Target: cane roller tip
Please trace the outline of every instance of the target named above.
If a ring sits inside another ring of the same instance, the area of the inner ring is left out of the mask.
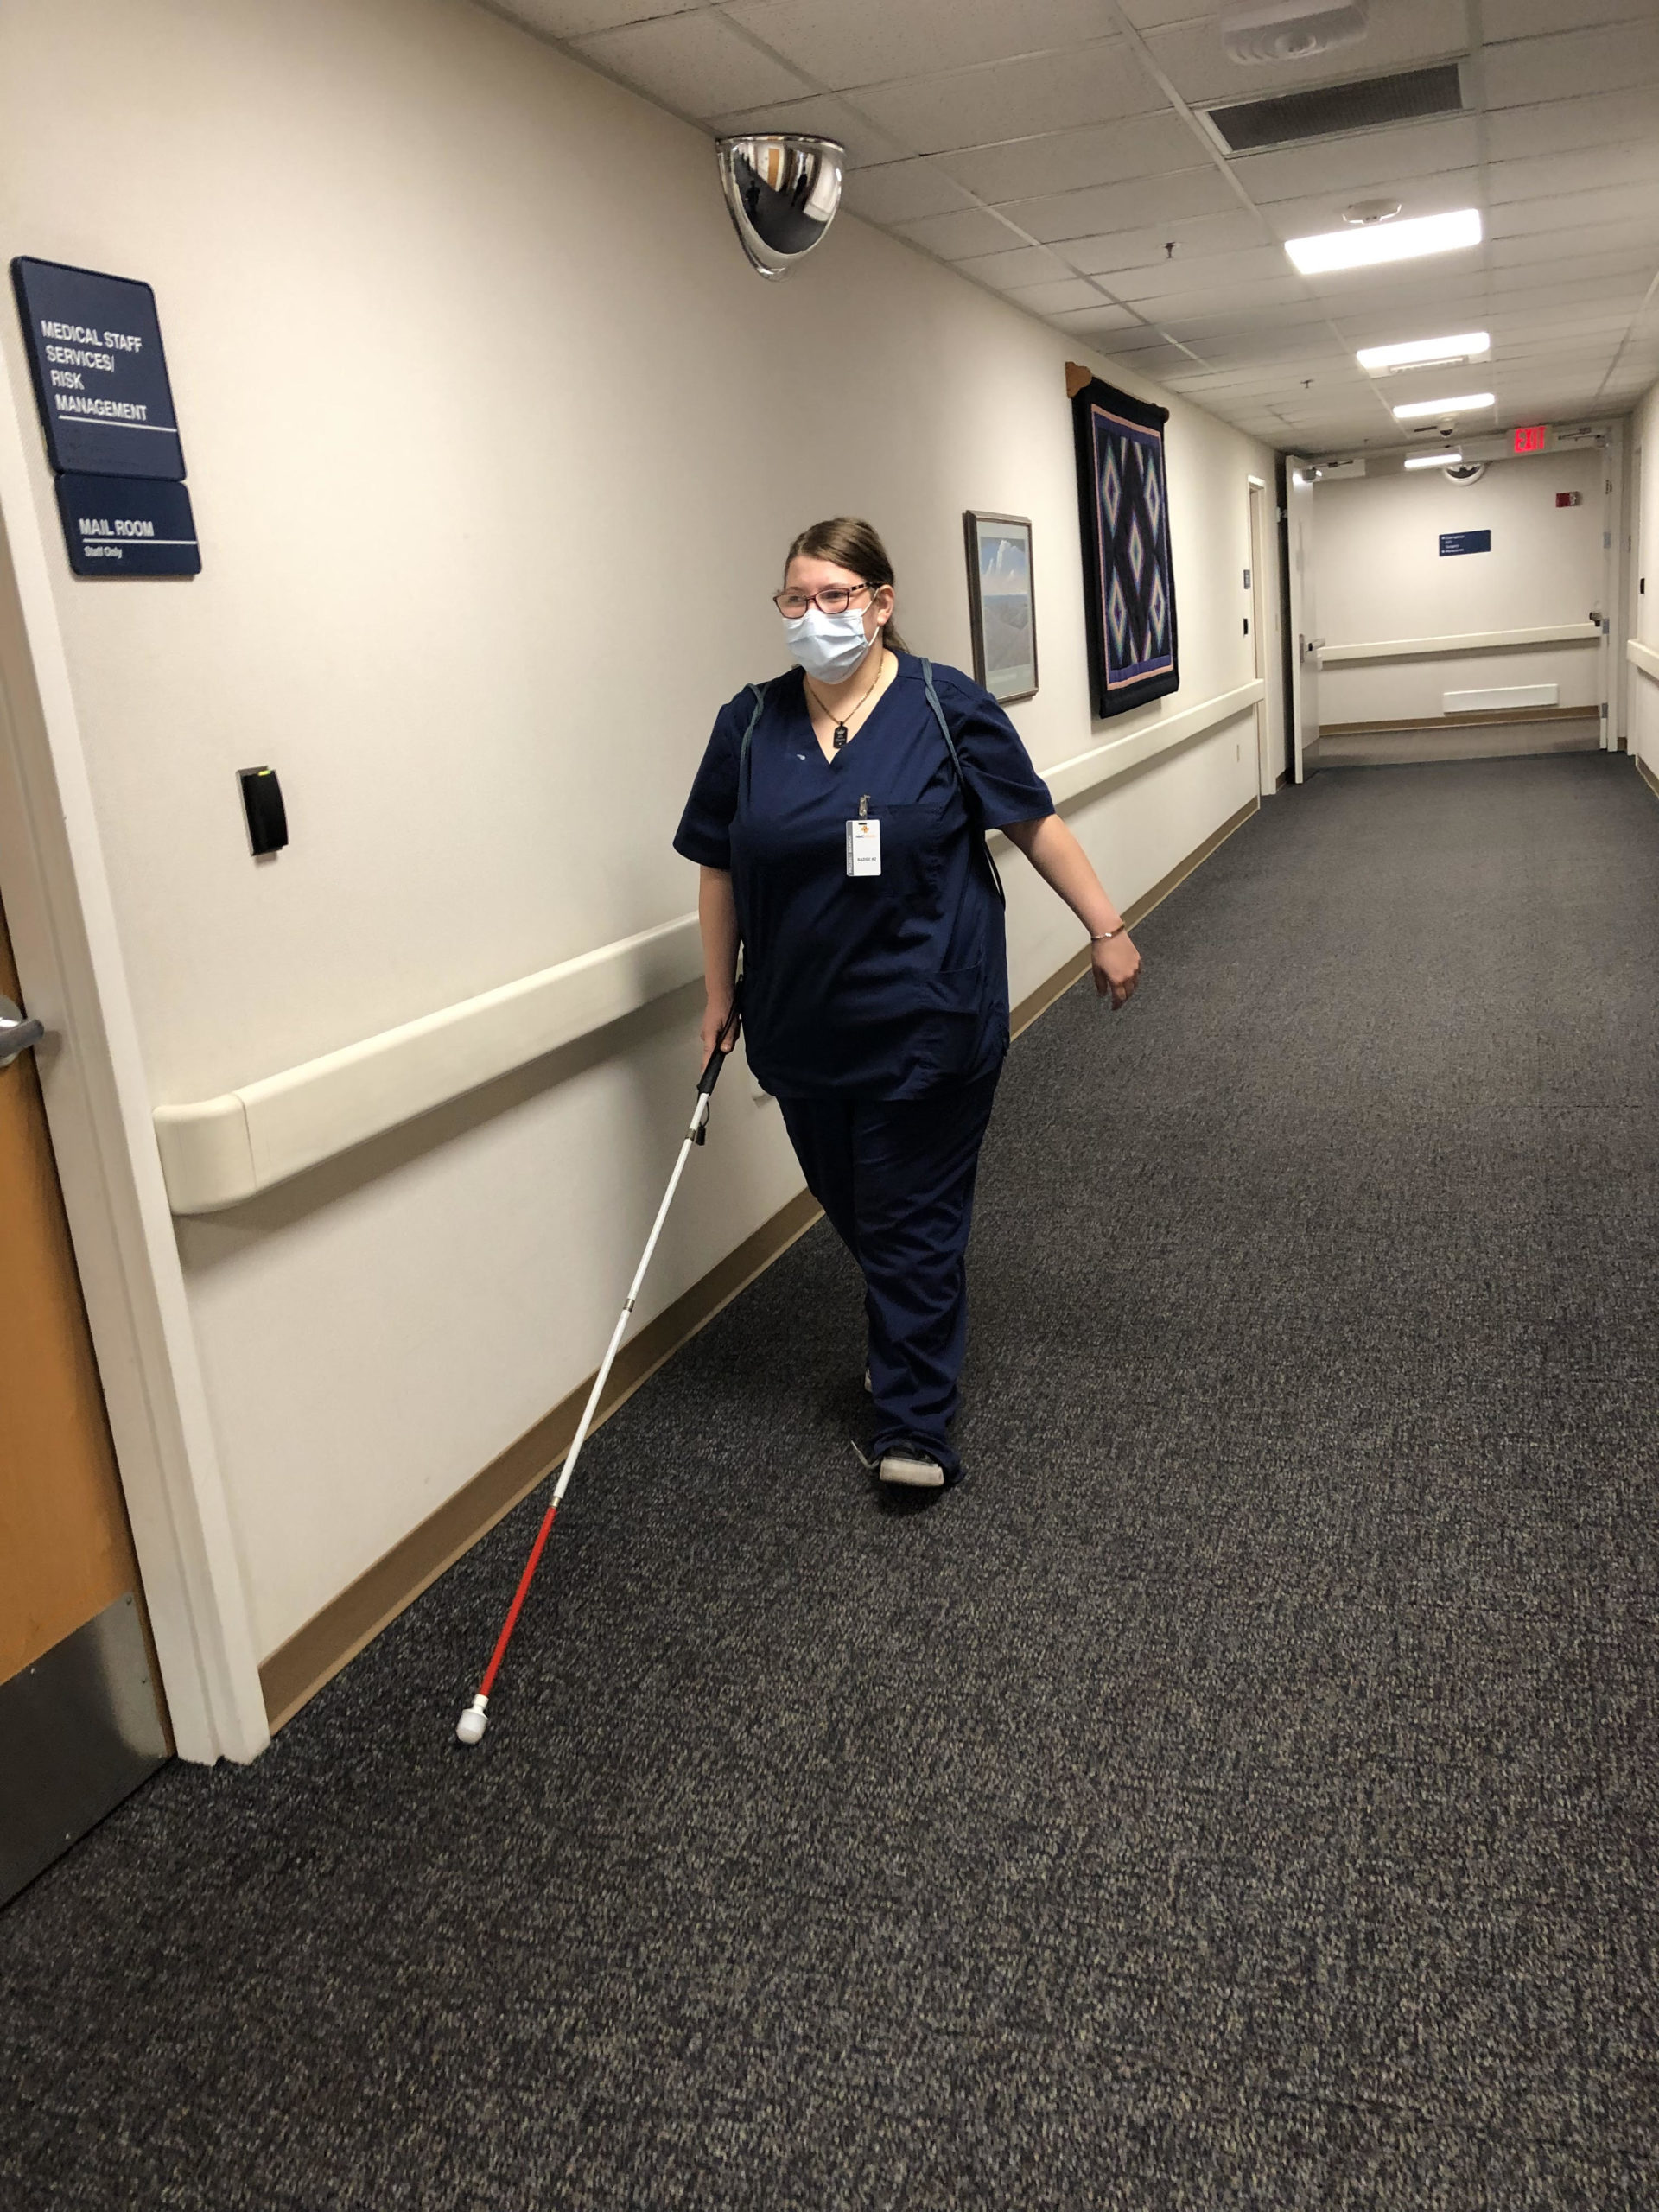
[[[464,1745],[475,1745],[482,1739],[488,1725],[486,1698],[480,1694],[461,1716],[455,1732],[458,1739]]]

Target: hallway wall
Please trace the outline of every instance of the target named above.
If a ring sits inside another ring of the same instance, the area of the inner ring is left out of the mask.
[[[742,261],[719,196],[708,140],[463,0],[81,0],[0,16],[3,247],[150,280],[158,296],[206,567],[193,583],[75,582],[68,574],[14,318],[4,317],[3,365],[35,456],[33,512],[5,518],[45,538],[153,1100],[202,1099],[686,912],[696,879],[668,842],[716,704],[781,660],[770,594],[788,535],[822,512],[867,512],[889,539],[907,635],[941,660],[969,662],[961,512],[970,505],[1033,517],[1042,690],[1013,712],[1040,766],[1125,728],[1090,728],[1065,359],[1078,345],[849,216],[807,268],[767,286]],[[683,1121],[697,1007],[690,993],[222,1217],[179,1224],[179,1252],[260,1651],[270,1653],[594,1369]],[[1266,449],[1177,400],[1168,440],[1184,686],[1131,728],[1247,683],[1248,474],[1273,477]],[[1254,796],[1255,747],[1247,715],[1077,806],[1073,821],[1121,903],[1153,885]],[[776,1110],[732,1081],[668,1236],[643,1313],[676,1298],[799,1188]],[[1077,927],[1015,860],[1008,869],[1014,996],[1052,973],[1079,943]],[[294,842],[273,864],[249,861],[234,772],[269,761],[283,774]],[[64,118],[98,158],[65,159]]]
[[[1454,485],[1439,469],[1322,481],[1315,490],[1316,601],[1319,630],[1330,646],[1580,623],[1604,593],[1605,454],[1590,448],[1491,463],[1476,484]],[[1598,648],[1590,642],[1328,665],[1320,671],[1321,725],[1441,716],[1446,691],[1557,683],[1561,707],[1594,708],[1599,697]],[[1486,529],[1493,534],[1489,553],[1442,556],[1440,533]],[[1579,492],[1582,505],[1558,510],[1554,499],[1560,492]]]

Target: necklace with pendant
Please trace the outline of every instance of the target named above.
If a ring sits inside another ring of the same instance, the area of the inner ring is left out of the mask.
[[[885,652],[873,682],[848,715],[837,717],[804,677],[803,680],[809,695],[824,715],[834,722],[832,735],[832,748],[838,753],[849,741],[848,723],[855,717],[870,697],[880,680],[885,663]]]

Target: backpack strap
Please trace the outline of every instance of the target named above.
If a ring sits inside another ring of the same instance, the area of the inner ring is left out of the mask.
[[[739,766],[739,786],[741,796],[747,797],[750,750],[753,735],[765,707],[769,683],[764,683],[750,686],[753,692],[755,702],[741,741]]]
[[[931,660],[922,658],[920,664],[927,701],[938,722],[971,817],[978,815],[977,803],[963,772],[957,747],[936,689]],[[998,899],[1006,908],[1006,893],[982,823],[980,826],[980,844]]]

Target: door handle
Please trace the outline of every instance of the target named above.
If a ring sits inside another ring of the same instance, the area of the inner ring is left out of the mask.
[[[0,1070],[8,1066],[25,1051],[41,1044],[47,1033],[40,1020],[27,1019],[14,1002],[0,995]]]

